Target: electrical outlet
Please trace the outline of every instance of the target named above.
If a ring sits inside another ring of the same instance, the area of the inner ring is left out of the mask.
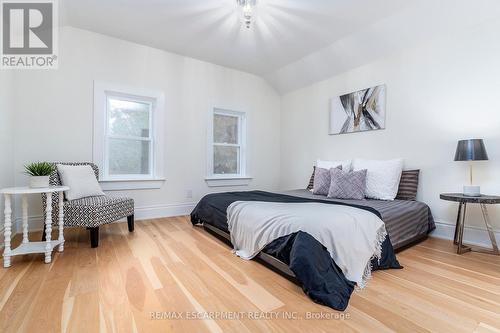
[[[193,198],[193,194],[192,190],[187,190],[186,193],[186,198],[191,199]]]

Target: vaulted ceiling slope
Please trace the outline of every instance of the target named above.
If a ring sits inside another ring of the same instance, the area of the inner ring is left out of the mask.
[[[370,62],[390,53],[437,36],[455,31],[500,16],[500,1],[496,0],[289,0],[258,0],[255,15],[255,22],[250,30],[242,26],[240,13],[235,0],[63,0],[62,13],[65,24],[146,45],[259,75],[268,80],[281,94]]]

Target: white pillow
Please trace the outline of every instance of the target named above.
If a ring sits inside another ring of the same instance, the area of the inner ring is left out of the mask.
[[[64,192],[67,200],[73,200],[91,196],[100,196],[105,195],[102,190],[96,178],[93,170],[90,165],[75,166],[58,164],[57,169],[63,186],[67,186],[71,188]]]
[[[394,200],[397,194],[402,171],[403,169],[403,159],[384,160],[386,161],[378,160],[373,160],[355,159],[353,163],[353,170],[355,171],[367,169],[366,186],[366,190],[365,197],[370,198],[384,200]]]
[[[348,173],[351,169],[351,161],[349,160],[335,161],[330,161],[322,160],[318,159],[316,163],[316,167],[325,169],[329,170],[329,169],[338,167],[340,165],[342,166],[342,170]]]

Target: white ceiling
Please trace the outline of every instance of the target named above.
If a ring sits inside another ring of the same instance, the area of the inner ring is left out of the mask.
[[[395,48],[411,43],[413,39],[421,39],[433,34],[435,27],[442,27],[448,15],[450,3],[453,8],[458,4],[475,7],[478,2],[490,2],[494,0],[258,0],[253,27],[247,30],[241,23],[241,13],[234,0],[64,0],[62,11],[65,24],[127,40],[259,75],[265,78],[280,92],[288,91],[360,65]],[[432,23],[428,24],[429,13]]]

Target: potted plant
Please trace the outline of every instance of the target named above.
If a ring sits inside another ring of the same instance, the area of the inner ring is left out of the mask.
[[[55,170],[55,167],[51,164],[47,162],[36,162],[25,165],[25,173],[30,176],[30,184],[29,182],[31,188],[41,188],[49,186],[49,177],[51,173]]]

